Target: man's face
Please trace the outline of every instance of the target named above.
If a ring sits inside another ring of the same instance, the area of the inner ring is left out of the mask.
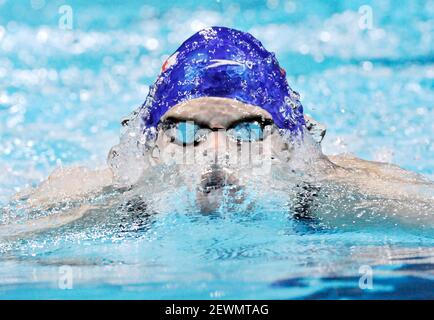
[[[151,152],[151,160],[156,164],[174,164],[178,165],[183,176],[189,175],[197,178],[190,182],[197,186],[199,202],[207,202],[204,206],[211,210],[218,206],[221,197],[222,189],[227,188],[229,194],[235,194],[253,177],[264,177],[269,175],[273,155],[289,148],[274,125],[271,115],[261,108],[225,98],[199,98],[174,107],[163,116],[158,127],[156,146],[157,151]]]
[[[163,116],[158,127],[158,132],[156,144],[159,152],[152,154],[153,161],[159,164],[166,164],[175,163],[181,165],[193,165],[198,170],[205,170],[218,167],[224,169],[232,170],[244,168],[251,168],[261,166],[261,170],[270,165],[272,154],[288,147],[284,142],[273,122],[271,115],[266,111],[258,107],[242,103],[235,100],[224,98],[199,98],[174,107]]]

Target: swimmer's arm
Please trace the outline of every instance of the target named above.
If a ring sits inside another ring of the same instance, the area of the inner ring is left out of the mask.
[[[83,205],[77,208],[72,209],[65,213],[52,215],[36,219],[29,220],[24,223],[13,223],[4,225],[0,225],[0,239],[7,239],[23,237],[29,235],[33,234],[50,229],[57,228],[63,226],[81,218],[94,207],[87,205]]]
[[[106,188],[110,187],[112,182],[112,175],[109,169],[92,170],[81,167],[70,167],[72,168],[59,169],[55,170],[48,178],[36,188],[15,195],[14,200],[20,201],[19,208],[29,212],[41,210],[49,210],[55,208],[60,209],[66,203],[70,204],[94,197],[101,193]],[[0,225],[0,238],[11,238],[23,236],[62,226],[68,224],[81,218],[90,211],[93,207],[86,204],[81,204],[76,207],[61,213],[56,213],[40,218],[31,218],[23,223],[11,223]]]
[[[350,155],[340,155],[328,157],[336,165],[336,169],[333,175],[333,179],[341,183],[353,186],[362,194],[379,200],[365,202],[367,207],[373,206],[393,214],[397,219],[414,224],[430,224],[434,227],[434,183],[419,174],[405,170],[396,165],[384,163],[362,160]]]
[[[32,208],[45,208],[54,206],[59,203],[79,201],[101,192],[103,189],[112,186],[113,178],[111,170],[107,168],[92,170],[82,167],[72,167],[68,168],[61,168],[57,169],[43,182],[37,188],[15,195],[15,200],[25,200],[25,207]]]

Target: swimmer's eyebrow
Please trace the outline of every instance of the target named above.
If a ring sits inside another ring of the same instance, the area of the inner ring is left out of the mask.
[[[230,124],[229,128],[232,128],[242,123],[251,122],[257,122],[263,127],[274,124],[274,122],[273,120],[260,115],[250,115],[236,120]]]
[[[175,116],[169,116],[161,122],[159,123],[164,127],[165,127],[182,122],[195,122],[193,123],[201,127],[206,128],[208,127],[208,124],[204,122],[198,121],[196,119],[184,118],[186,117],[179,118]]]

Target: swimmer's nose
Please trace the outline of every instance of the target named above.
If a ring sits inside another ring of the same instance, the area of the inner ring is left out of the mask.
[[[212,122],[209,125],[210,129],[215,130],[220,130],[225,129],[225,126],[219,122],[214,121],[210,121]]]
[[[215,131],[211,132],[208,139],[208,143],[209,143],[208,147],[214,150],[215,153],[222,152],[226,151],[226,141],[227,137],[225,132],[225,128],[220,128]]]

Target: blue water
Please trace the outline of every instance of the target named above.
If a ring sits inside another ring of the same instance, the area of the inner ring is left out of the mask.
[[[195,1],[68,1],[73,13],[72,31],[59,28],[59,8],[65,1],[23,0],[0,0],[0,206],[5,207],[10,196],[26,187],[38,185],[56,166],[78,164],[94,167],[104,164],[109,148],[118,142],[120,119],[142,103],[164,60],[190,35],[205,26],[223,25],[251,32],[273,51],[286,71],[290,85],[299,92],[306,112],[329,127],[322,147],[326,154],[351,152],[365,159],[392,162],[433,179],[434,175],[434,1],[277,1]],[[176,211],[171,214],[143,220],[138,228],[125,230],[100,218],[24,239],[0,242],[0,298],[278,298],[434,298],[434,238],[418,229],[363,228],[352,230],[323,230],[310,223],[291,219],[285,211],[274,208],[246,215],[241,212],[222,216],[202,216]],[[374,275],[372,289],[361,289],[359,267],[370,265]],[[361,5],[370,6],[374,18],[368,30],[359,26]],[[60,283],[66,269],[73,277],[72,289],[64,289]]]

